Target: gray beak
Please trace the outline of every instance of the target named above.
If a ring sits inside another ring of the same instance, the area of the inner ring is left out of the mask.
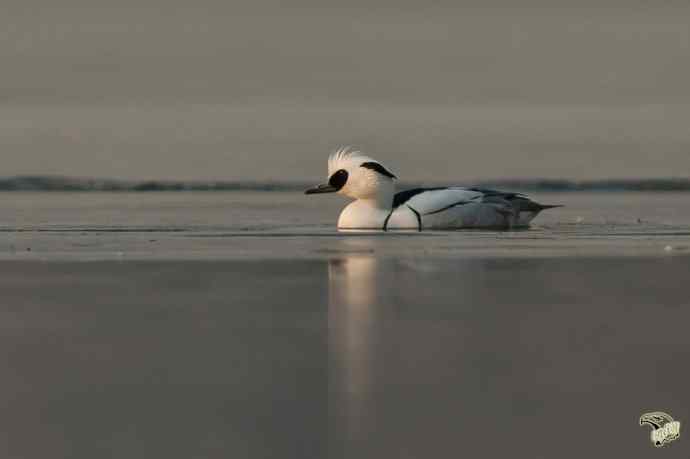
[[[305,191],[305,194],[312,194],[331,193],[336,192],[339,190],[329,184],[321,184],[313,188],[311,188]]]

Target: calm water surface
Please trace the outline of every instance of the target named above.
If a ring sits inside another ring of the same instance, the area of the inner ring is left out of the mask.
[[[542,215],[528,231],[469,231],[389,234],[336,232],[333,226],[343,202],[335,196],[315,200],[297,193],[0,194],[0,364],[3,370],[0,423],[0,454],[6,457],[250,458],[515,457],[647,457],[659,453],[675,458],[688,458],[688,442],[684,438],[657,452],[637,419],[645,411],[663,410],[685,423],[690,417],[690,339],[686,329],[690,319],[686,282],[690,273],[690,203],[684,194],[538,194],[539,201],[568,206]]]
[[[0,193],[0,259],[209,259],[328,258],[335,254],[368,251],[383,255],[428,257],[503,256],[510,254],[523,256],[677,254],[686,252],[690,246],[690,195],[681,193],[540,193],[533,196],[543,203],[562,203],[566,207],[545,212],[536,219],[532,228],[526,231],[465,231],[410,233],[337,233],[335,226],[339,212],[347,202],[337,196],[314,197],[295,193],[273,192],[255,193],[234,192],[226,193]]]

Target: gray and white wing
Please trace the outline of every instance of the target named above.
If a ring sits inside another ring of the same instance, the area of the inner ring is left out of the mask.
[[[406,200],[400,199],[399,205],[405,205],[411,208],[422,216],[435,214],[443,212],[457,206],[465,205],[474,202],[479,202],[484,194],[481,192],[459,187],[451,187],[422,190],[412,190],[399,194],[409,193],[412,195]],[[416,191],[417,193],[411,194]]]
[[[480,228],[526,226],[542,210],[560,206],[542,205],[532,200],[520,193],[506,192],[483,188],[448,187],[449,188],[420,188],[404,191],[397,194],[394,199],[394,208],[413,213],[420,228]]]
[[[517,195],[509,193],[494,192],[480,189],[455,187],[430,189],[416,189],[400,193],[396,198],[396,205],[401,207],[405,206],[415,213],[422,227],[427,228],[462,228],[501,227],[510,226],[517,222],[518,208],[510,201]]]

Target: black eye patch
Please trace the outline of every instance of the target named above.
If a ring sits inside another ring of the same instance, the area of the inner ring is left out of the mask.
[[[362,167],[367,168],[375,171],[381,174],[390,178],[397,178],[395,175],[386,169],[380,164],[375,162],[365,162],[360,165],[360,167]]]
[[[345,169],[340,169],[331,175],[329,180],[329,184],[335,188],[336,190],[340,190],[346,183],[348,179],[348,173]]]

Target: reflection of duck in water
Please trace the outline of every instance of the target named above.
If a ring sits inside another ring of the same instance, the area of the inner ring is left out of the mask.
[[[372,399],[372,387],[375,383],[372,372],[375,366],[374,343],[376,337],[377,271],[377,258],[361,255],[348,255],[343,258],[329,260],[329,380],[331,395],[329,412],[335,427],[333,436],[329,440],[329,444],[337,452],[337,457],[357,457],[376,430],[375,408]]]
[[[560,206],[541,205],[521,194],[478,188],[447,187],[443,188],[417,188],[396,193],[394,181],[397,177],[377,161],[349,148],[341,148],[329,157],[328,166],[329,182],[306,191],[306,194],[337,192],[354,199],[341,213],[338,222],[338,229],[418,229],[496,228],[525,227],[542,210]]]
[[[369,384],[371,334],[373,325],[377,291],[376,279],[377,259],[366,256],[348,256],[342,259],[329,260],[329,321],[331,340],[331,350],[335,353],[334,358],[340,362],[341,370],[344,371],[343,382],[348,386],[347,393],[354,394],[364,394]]]

